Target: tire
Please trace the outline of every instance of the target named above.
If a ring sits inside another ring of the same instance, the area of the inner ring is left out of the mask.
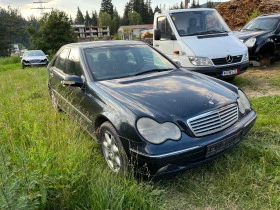
[[[100,144],[102,154],[104,159],[111,170],[116,173],[120,173],[124,174],[127,172],[128,168],[128,159],[122,144],[116,131],[112,124],[108,122],[105,122],[101,125],[98,136],[98,140]]]
[[[62,111],[59,105],[58,106],[57,100],[55,96],[53,91],[49,85],[48,86],[49,92],[52,104],[52,105],[55,109],[55,110],[59,112]]]
[[[25,67],[24,63],[22,63],[22,69],[26,68]]]

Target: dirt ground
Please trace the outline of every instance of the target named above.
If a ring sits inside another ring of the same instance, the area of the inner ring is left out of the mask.
[[[257,67],[253,67],[251,66],[244,74],[237,76],[233,82],[233,84],[234,84],[240,87],[248,96],[253,98],[274,95],[280,95],[280,61],[274,63],[269,66]]]

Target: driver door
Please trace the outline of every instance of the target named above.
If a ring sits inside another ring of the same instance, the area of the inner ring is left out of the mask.
[[[158,28],[161,32],[161,39],[159,40],[154,40],[153,46],[162,52],[170,58],[172,59],[174,56],[173,52],[174,48],[174,40],[171,40],[172,34],[174,34],[171,28],[168,20],[166,16],[161,16],[157,18],[157,30]]]

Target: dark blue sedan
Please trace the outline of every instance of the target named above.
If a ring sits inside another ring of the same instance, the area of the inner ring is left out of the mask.
[[[62,47],[56,54],[48,66],[49,79],[48,86],[53,106],[68,113],[92,136],[99,142],[103,156],[111,170],[118,172],[125,172],[132,169],[137,173],[155,175],[170,173],[189,168],[215,158],[236,145],[243,139],[255,123],[256,115],[244,93],[238,87],[217,79],[183,69],[159,52],[142,42],[134,41],[101,41],[95,42],[69,44]]]

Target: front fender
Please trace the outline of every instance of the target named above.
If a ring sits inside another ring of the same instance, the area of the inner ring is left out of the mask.
[[[267,39],[266,39],[260,42],[257,47],[255,51],[255,54],[262,54],[260,55],[267,53],[269,53],[273,55],[275,51],[276,47],[276,45],[274,41],[272,40],[274,39],[269,38]]]

